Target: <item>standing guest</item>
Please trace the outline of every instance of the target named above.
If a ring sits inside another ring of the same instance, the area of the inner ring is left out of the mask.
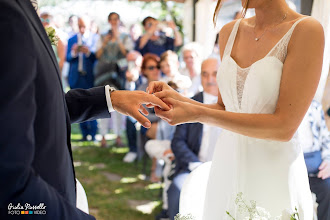
[[[95,61],[96,61],[94,48],[97,39],[97,35],[92,34],[88,31],[89,23],[88,18],[79,17],[78,19],[79,33],[70,38],[68,42],[67,57],[67,61],[70,63],[68,79],[70,88],[73,89],[79,88],[86,89],[93,87],[94,77],[93,70]],[[97,130],[97,124],[96,119],[92,121],[84,122],[80,124],[81,131],[83,136],[82,140],[86,141],[88,135],[91,135],[92,140],[94,141]]]
[[[330,134],[326,125],[324,117],[324,113],[322,109],[322,105],[315,100],[313,100],[299,128],[299,132],[301,132],[301,138],[303,138],[302,145],[309,178],[310,187],[312,192],[316,194],[316,201],[318,204],[317,213],[318,219],[323,220],[330,220],[330,148]]]
[[[193,42],[194,43],[189,43],[184,46],[182,50],[182,54],[184,63],[185,63],[185,67],[184,68],[180,70],[180,73],[187,76],[191,79],[192,83],[191,87],[188,90],[188,96],[191,97],[198,93],[198,92],[202,91],[201,80],[200,74],[201,66],[201,59],[199,55],[198,49],[199,45],[197,43]]]
[[[102,35],[98,41],[96,47],[96,57],[98,61],[95,68],[95,85],[102,85],[105,83],[109,83],[113,85],[119,89],[123,89],[125,84],[125,71],[122,70],[122,67],[127,67],[126,54],[133,49],[133,43],[129,35],[120,31],[120,16],[115,12],[111,12],[108,17],[108,22],[111,27],[108,32]]]
[[[67,31],[69,38],[73,37],[75,35],[79,32],[78,19],[79,18],[75,15],[71,15],[68,20],[69,28],[69,30]]]
[[[176,165],[172,183],[168,190],[168,210],[169,218],[173,220],[175,215],[179,212],[179,202],[181,189],[184,181],[191,171],[195,169],[204,162],[211,161],[217,139],[222,129],[214,126],[205,125],[198,123],[192,123],[190,124],[186,124],[178,125],[171,143],[171,148],[174,154]],[[207,104],[213,104],[217,102],[218,88],[216,81],[217,70],[218,68],[218,63],[217,59],[211,58],[204,61],[201,68],[201,81],[204,91],[193,97],[194,100]]]
[[[95,86],[101,86],[109,84],[119,89],[124,89],[125,85],[125,71],[122,69],[127,66],[126,56],[129,51],[133,49],[133,43],[128,34],[124,33],[120,31],[120,23],[121,23],[119,14],[115,12],[111,12],[108,16],[108,22],[111,27],[107,33],[102,35],[99,40],[96,47],[96,57],[98,61],[95,67],[95,80],[94,82]],[[116,145],[121,146],[123,145],[121,138],[123,119],[123,115],[116,113],[113,118],[113,129],[116,136]],[[102,137],[101,145],[104,147],[106,143],[105,140],[105,135],[109,129],[109,119],[105,119],[100,121],[100,129]]]
[[[62,40],[63,39],[59,38],[57,45],[52,45],[53,49],[59,65],[60,71],[61,73],[62,71],[65,60],[66,52],[66,46]],[[41,21],[44,27],[46,28],[54,25],[51,25],[52,21],[52,16],[46,12],[45,12],[40,15],[40,17]]]
[[[150,16],[145,18],[142,22],[142,24],[145,30],[145,34],[140,37],[136,42],[135,46],[135,50],[139,51],[143,56],[147,53],[151,53],[155,54],[159,56],[164,52],[168,50],[174,50],[174,48],[182,45],[182,37],[177,27],[174,22],[169,22],[168,25],[173,30],[174,34],[174,39],[166,36],[165,33],[160,31],[160,26],[158,20]]]

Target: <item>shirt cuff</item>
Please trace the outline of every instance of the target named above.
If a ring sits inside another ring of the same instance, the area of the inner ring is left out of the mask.
[[[107,105],[109,113],[110,113],[115,111],[112,105],[110,93],[110,87],[111,86],[107,85],[105,87],[105,92]]]

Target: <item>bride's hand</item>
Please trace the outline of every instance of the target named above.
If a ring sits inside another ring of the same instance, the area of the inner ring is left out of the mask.
[[[176,100],[172,98],[163,98],[165,99],[161,99],[171,108],[169,111],[161,109],[162,108],[156,107],[154,108],[155,110],[156,115],[171,125],[176,125],[184,123],[194,122],[194,111],[195,107],[194,105],[187,102],[184,102]]]
[[[167,84],[167,83],[159,81],[152,81],[154,82],[150,82],[148,87],[147,89],[147,93],[152,94],[161,99],[166,98],[170,98],[181,101],[184,101],[184,97]]]

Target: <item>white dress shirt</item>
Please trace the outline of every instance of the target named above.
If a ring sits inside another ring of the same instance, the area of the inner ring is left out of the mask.
[[[217,140],[222,129],[219,127],[212,126],[204,124],[203,127],[203,135],[202,139],[199,153],[198,157],[201,162],[207,162],[212,160],[212,157]],[[203,103],[206,104],[213,104],[217,102],[219,97],[203,92]]]
[[[207,162],[212,160],[213,153],[216,145],[217,140],[222,130],[222,128],[211,126],[204,124],[203,127],[203,134],[199,153],[198,157],[200,161],[201,162],[190,162],[188,166],[188,170],[192,171],[202,164],[202,163]],[[213,104],[217,102],[218,101],[218,97],[205,92],[203,92],[203,103],[206,104]]]

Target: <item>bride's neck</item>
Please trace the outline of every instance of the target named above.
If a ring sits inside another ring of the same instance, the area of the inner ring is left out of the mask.
[[[255,15],[256,13],[254,25],[253,23],[252,25],[257,29],[263,29],[270,26],[275,25],[281,22],[286,15],[286,18],[289,14],[291,10],[284,0],[273,0],[271,1],[266,1],[265,4],[259,6],[255,8]]]

